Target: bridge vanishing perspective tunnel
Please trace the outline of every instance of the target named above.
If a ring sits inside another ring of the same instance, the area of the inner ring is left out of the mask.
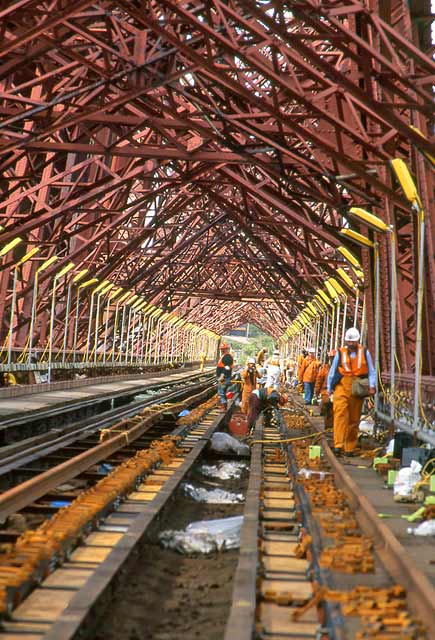
[[[206,373],[216,363],[224,334],[250,323],[272,337],[281,362],[295,363],[302,349],[312,347],[321,361],[343,344],[347,328],[356,327],[372,357],[377,381],[372,412],[375,423],[391,436],[405,433],[411,445],[435,449],[435,17],[429,0],[12,0],[0,4],[0,373],[0,421],[9,435],[0,436],[1,444],[12,447],[24,427],[26,438],[41,437],[43,421],[53,429],[62,420],[57,403],[49,416],[40,393],[86,393],[88,383],[110,385],[82,402],[73,419],[89,418],[92,402],[106,412],[134,396],[143,377],[158,387],[165,379],[180,384],[197,389],[193,373],[202,358]],[[116,386],[133,384],[131,394]]]

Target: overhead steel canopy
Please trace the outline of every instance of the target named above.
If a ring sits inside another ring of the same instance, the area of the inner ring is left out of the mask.
[[[59,260],[39,274],[39,311],[47,310],[50,278],[71,261],[90,276],[131,290],[157,305],[219,333],[251,320],[277,338],[336,267],[347,265],[336,249],[342,243],[360,257],[365,273],[369,328],[373,325],[371,258],[369,251],[361,251],[339,235],[351,206],[362,206],[396,227],[398,240],[399,354],[405,370],[410,366],[415,340],[415,283],[416,231],[413,214],[389,167],[389,159],[403,157],[416,173],[427,220],[426,317],[425,328],[426,368],[435,367],[434,336],[435,296],[433,174],[421,153],[435,154],[433,141],[435,64],[430,51],[424,52],[430,21],[417,34],[405,1],[231,0],[93,0],[17,0],[1,11],[2,43],[0,50],[0,139],[2,246],[18,236],[25,240],[4,258],[0,292],[3,340],[9,329],[6,312],[12,296],[10,271],[18,259],[34,245],[42,250],[25,264],[17,294],[19,309],[18,344],[25,345],[31,314],[30,294],[41,257],[56,255]],[[388,281],[389,243],[381,236],[383,330],[388,333],[389,287]],[[45,328],[42,322],[34,339],[43,343]],[[382,356],[386,364],[389,348],[385,339]]]

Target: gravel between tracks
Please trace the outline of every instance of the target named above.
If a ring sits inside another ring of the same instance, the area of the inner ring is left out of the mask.
[[[244,504],[228,505],[215,505],[199,504],[179,494],[170,511],[166,513],[148,541],[142,546],[134,565],[134,571],[130,571],[127,580],[113,593],[113,598],[93,640],[187,640],[205,637],[209,640],[222,640],[232,598],[232,582],[238,559],[238,550],[204,556],[187,557],[170,550],[161,549],[157,541],[158,532],[167,529],[184,529],[189,523],[197,520],[229,517],[243,513]],[[242,480],[202,482],[208,488],[220,487],[231,491],[245,493],[248,479],[246,472]],[[199,480],[199,476],[191,476],[193,481]]]

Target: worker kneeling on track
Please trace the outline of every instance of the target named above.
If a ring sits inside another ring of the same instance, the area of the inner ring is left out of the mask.
[[[241,373],[241,377],[243,382],[242,394],[241,403],[241,412],[246,415],[248,414],[249,406],[249,397],[252,392],[256,389],[257,381],[256,358],[248,358],[246,366]]]
[[[288,400],[287,396],[281,394],[275,389],[271,387],[265,388],[267,378],[265,377],[258,379],[258,388],[251,392],[249,399],[248,426],[249,431],[253,428],[261,412],[265,410],[267,419],[268,417],[268,410],[275,408],[280,404],[285,404]]]
[[[227,393],[228,389],[231,385],[232,380],[232,371],[234,364],[234,360],[230,352],[230,346],[223,342],[220,347],[221,352],[221,356],[217,364],[216,370],[217,390],[222,411],[226,411],[227,407]]]
[[[359,343],[360,335],[356,327],[346,330],[345,339],[345,345],[339,349],[333,360],[327,379],[327,392],[330,396],[333,392],[333,416],[334,450],[336,454],[354,455],[357,453],[358,431],[364,397],[375,394],[376,380],[376,374],[371,356],[368,350]]]

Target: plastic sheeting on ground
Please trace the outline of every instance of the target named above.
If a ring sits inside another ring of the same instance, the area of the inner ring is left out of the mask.
[[[209,477],[223,480],[238,479],[242,477],[243,473],[249,466],[243,462],[222,462],[217,465],[208,465],[204,464],[199,467],[199,472],[203,475]]]
[[[423,522],[415,528],[408,528],[407,533],[419,536],[435,536],[435,520],[428,520]]]
[[[416,461],[412,460],[410,466],[401,468],[398,472],[394,484],[394,500],[399,501],[403,499],[411,498],[414,492],[414,486],[421,480],[421,476],[420,472],[422,468],[422,465]]]
[[[221,432],[217,432],[212,436],[211,443],[211,450],[221,453],[236,453],[237,455],[248,456],[250,455],[250,450],[249,446],[240,442],[235,438],[226,433]]]
[[[243,522],[243,516],[236,516],[227,518],[212,520],[199,521],[189,524],[184,531],[166,530],[159,535],[159,539],[163,547],[175,550],[184,554],[208,554],[213,552],[239,548],[240,542],[241,529]]]
[[[211,504],[234,504],[244,502],[244,498],[243,494],[230,492],[219,488],[213,489],[207,489],[203,487],[196,486],[190,483],[183,483],[182,488],[184,493],[192,498],[197,502],[201,502]]]

